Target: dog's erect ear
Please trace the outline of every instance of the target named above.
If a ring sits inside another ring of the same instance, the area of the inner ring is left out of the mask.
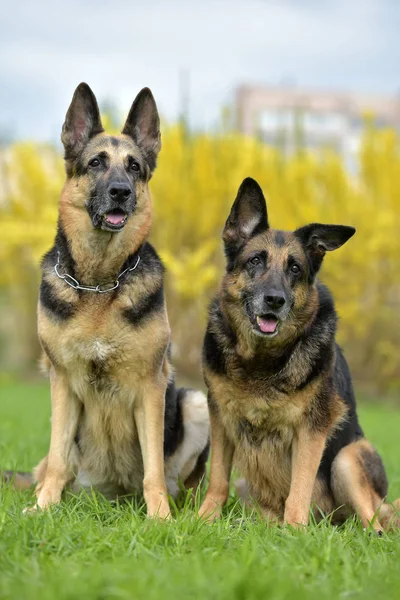
[[[258,183],[253,179],[249,177],[242,182],[223,231],[223,239],[225,247],[225,253],[227,257],[229,267],[237,253],[249,239],[269,228],[266,203],[263,193]]]
[[[155,100],[149,88],[143,88],[134,100],[125,124],[122,133],[130,136],[142,151],[148,164],[152,173],[156,165],[157,156],[161,148],[161,144],[160,121]]]
[[[294,233],[303,245],[308,255],[312,271],[311,276],[313,277],[317,273],[321,266],[322,261],[326,251],[332,251],[338,249],[350,239],[356,231],[354,227],[339,225],[327,225],[315,223],[297,229]]]
[[[62,130],[61,139],[65,149],[65,159],[75,159],[93,136],[104,131],[102,126],[99,109],[95,96],[89,86],[85,83],[80,83],[76,89],[71,103],[66,115],[65,121]]]

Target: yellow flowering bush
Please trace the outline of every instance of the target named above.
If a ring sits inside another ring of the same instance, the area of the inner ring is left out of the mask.
[[[167,287],[168,307],[173,334],[175,360],[181,372],[191,378],[199,375],[200,355],[208,302],[219,283],[224,265],[221,241],[221,232],[240,183],[247,175],[256,178],[265,192],[271,225],[278,228],[291,229],[314,221],[353,225],[358,233],[343,248],[326,257],[321,277],[333,290],[340,318],[339,340],[345,348],[357,380],[372,388],[388,391],[400,388],[400,236],[398,230],[400,210],[400,156],[398,135],[392,130],[376,130],[366,127],[357,174],[349,174],[339,156],[329,151],[318,155],[303,151],[289,158],[256,140],[237,133],[188,135],[181,126],[166,126],[163,130],[163,147],[151,185],[155,217],[151,239],[167,265]],[[57,202],[64,178],[61,156],[53,149],[18,143],[0,156],[0,217],[2,225],[0,244],[0,285],[8,298],[16,289],[25,299],[37,284],[39,258],[50,245],[54,237],[57,214]],[[34,328],[35,316],[31,311],[30,318]],[[20,304],[8,310],[22,310]]]

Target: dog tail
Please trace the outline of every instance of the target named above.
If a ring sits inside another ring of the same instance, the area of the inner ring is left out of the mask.
[[[210,443],[210,433],[209,416],[206,396],[200,391],[195,390],[182,387],[176,390],[177,398],[177,405],[180,424],[177,430],[181,429],[181,438],[179,454],[182,465],[179,475],[181,481],[187,489],[191,489],[195,492],[204,479],[206,472],[206,465],[209,453]]]
[[[25,490],[29,488],[34,485],[34,478],[32,473],[12,471],[2,471],[0,474],[0,483],[4,483],[9,484],[14,488],[18,490]]]
[[[381,507],[379,511],[379,520],[384,530],[400,529],[400,498],[391,503],[384,503]]]

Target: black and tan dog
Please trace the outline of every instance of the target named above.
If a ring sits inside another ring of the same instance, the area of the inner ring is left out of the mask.
[[[312,224],[290,232],[270,229],[262,190],[254,180],[246,179],[241,185],[223,233],[227,265],[220,292],[211,306],[203,353],[205,378],[209,392],[208,398],[211,423],[211,468],[209,489],[199,514],[212,519],[218,517],[227,498],[231,468],[233,460],[246,479],[250,496],[258,502],[264,515],[293,525],[308,524],[310,504],[314,504],[316,517],[339,509],[334,516],[342,520],[352,513],[357,513],[366,528],[371,522],[378,532],[382,526],[374,516],[379,507],[382,524],[394,513],[393,508],[383,503],[387,493],[387,480],[381,459],[364,436],[357,419],[355,400],[348,366],[335,340],[337,319],[332,298],[327,288],[316,280],[325,252],[340,248],[355,232],[354,227]]]
[[[38,316],[38,331],[50,375],[52,413],[50,452],[35,470],[37,507],[44,508],[59,501],[66,484],[93,485],[108,496],[124,494],[143,489],[148,514],[167,518],[170,513],[167,492],[176,495],[179,480],[188,487],[196,487],[204,472],[208,449],[209,427],[207,403],[203,393],[175,388],[169,357],[170,332],[163,292],[164,268],[154,249],[147,241],[152,219],[152,206],[148,185],[161,146],[158,111],[150,90],[144,88],[134,101],[121,135],[114,137],[104,133],[95,96],[87,85],[82,82],[76,90],[63,127],[62,140],[65,150],[67,180],[60,199],[58,230],[53,248],[43,258]],[[23,485],[27,480],[18,475],[16,481]]]

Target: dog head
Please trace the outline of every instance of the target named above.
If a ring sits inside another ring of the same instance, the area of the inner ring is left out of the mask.
[[[68,201],[76,209],[81,210],[82,219],[88,215],[92,228],[118,233],[124,228],[132,214],[143,209],[140,205],[147,201],[145,190],[156,165],[157,156],[161,147],[160,124],[156,104],[150,90],[146,87],[139,93],[132,105],[121,135],[113,136],[104,133],[98,105],[95,96],[87,84],[81,83],[76,90],[66,116],[61,138],[64,146],[67,176],[70,184],[69,188]]]
[[[276,230],[269,228],[266,202],[260,187],[252,178],[246,178],[241,185],[224,228],[223,237],[227,262],[227,271],[223,285],[223,292],[228,301],[235,306],[235,318],[242,323],[246,323],[251,332],[266,339],[271,338],[283,339],[301,324],[305,325],[315,307],[316,297],[315,279],[326,251],[332,251],[343,245],[356,231],[353,227],[338,225],[311,224],[291,232]]]

